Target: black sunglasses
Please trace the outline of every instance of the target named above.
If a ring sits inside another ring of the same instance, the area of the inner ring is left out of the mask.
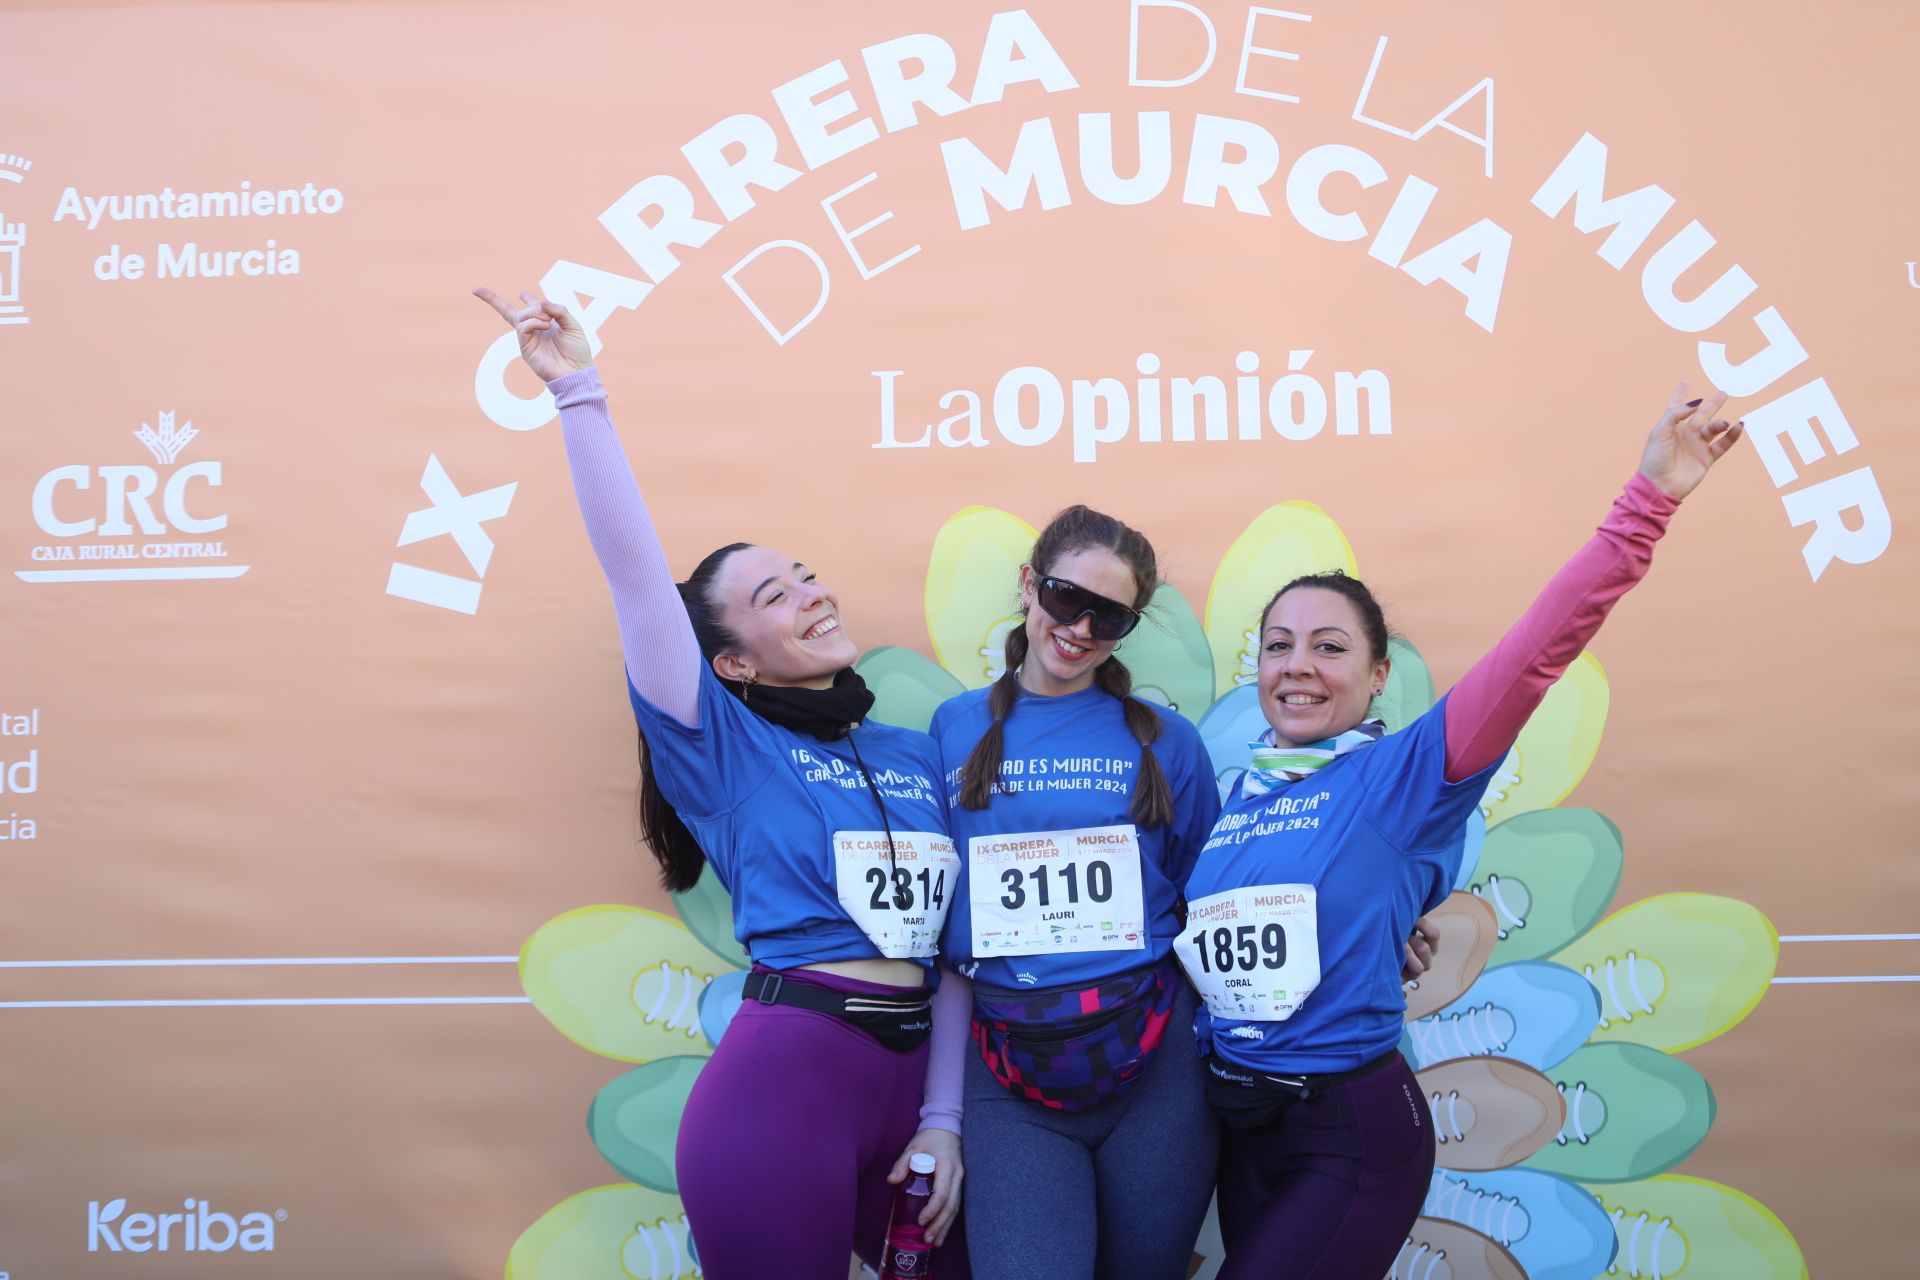
[[[1116,641],[1128,635],[1142,618],[1138,610],[1093,592],[1068,580],[1052,577],[1041,577],[1036,594],[1038,602],[1048,615],[1061,625],[1072,626],[1082,617],[1091,615],[1091,635],[1095,640]]]

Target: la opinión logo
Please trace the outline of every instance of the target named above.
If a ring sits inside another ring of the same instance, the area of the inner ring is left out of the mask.
[[[180,1212],[126,1213],[127,1199],[117,1198],[106,1202],[88,1201],[88,1252],[227,1252],[236,1248],[249,1253],[274,1251],[276,1243],[276,1226],[288,1218],[285,1210],[247,1212],[237,1215],[212,1209],[210,1202],[188,1197]]]

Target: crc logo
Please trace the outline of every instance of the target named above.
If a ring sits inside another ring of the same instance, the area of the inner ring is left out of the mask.
[[[32,514],[41,533],[62,541],[32,547],[30,560],[42,564],[76,561],[76,567],[16,571],[17,577],[34,582],[111,581],[238,577],[250,566],[204,563],[230,559],[225,542],[204,538],[227,529],[228,516],[218,509],[214,492],[224,482],[221,462],[208,460],[178,464],[182,451],[202,433],[189,422],[177,424],[174,412],[158,413],[158,427],[144,422],[133,435],[146,447],[156,465],[137,464],[90,466],[75,464],[57,467],[40,476],[32,490]],[[77,567],[81,561],[105,562],[98,566]]]
[[[119,1198],[106,1202],[88,1202],[88,1252],[226,1252],[236,1249],[248,1253],[269,1252],[275,1249],[277,1224],[286,1221],[286,1211],[250,1212],[239,1215],[213,1210],[207,1201],[188,1198],[179,1212],[126,1212],[127,1200]]]

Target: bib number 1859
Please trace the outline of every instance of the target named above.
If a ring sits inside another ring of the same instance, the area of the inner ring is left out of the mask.
[[[1236,971],[1251,972],[1257,968],[1280,969],[1285,965],[1287,953],[1285,928],[1276,921],[1259,926],[1246,924],[1231,928],[1224,926],[1200,930],[1188,938],[1204,973],[1230,974]]]
[[[1309,884],[1282,884],[1244,887],[1198,897],[1189,902],[1188,931],[1176,940],[1175,953],[1214,1018],[1244,1021],[1284,1021],[1296,1012],[1318,984],[1321,976],[1317,923],[1317,888]]]

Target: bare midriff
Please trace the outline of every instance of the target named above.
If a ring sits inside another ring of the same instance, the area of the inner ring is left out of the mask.
[[[905,988],[918,988],[927,984],[926,969],[910,961],[880,958],[822,962],[798,967],[870,982]]]

